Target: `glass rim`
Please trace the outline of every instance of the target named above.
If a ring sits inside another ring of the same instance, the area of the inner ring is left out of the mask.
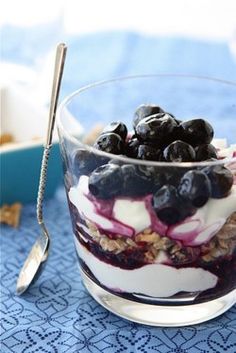
[[[84,143],[80,140],[67,131],[62,122],[61,118],[63,110],[75,96],[79,95],[79,94],[92,88],[99,87],[107,84],[114,83],[121,81],[136,79],[154,78],[163,77],[170,77],[191,79],[204,80],[235,86],[236,88],[236,81],[231,81],[223,79],[212,77],[198,75],[182,74],[162,73],[160,74],[151,74],[135,75],[116,77],[110,79],[97,81],[86,85],[74,91],[63,99],[58,108],[57,113],[57,128],[63,132],[73,143],[81,145],[80,147],[96,155],[123,162],[126,164],[134,164],[146,166],[161,167],[181,167],[186,168],[206,166],[211,166],[223,164],[230,164],[236,162],[236,157],[229,157],[212,161],[188,162],[172,162],[158,161],[144,160],[136,159],[121,155],[117,155],[99,150],[90,145]]]

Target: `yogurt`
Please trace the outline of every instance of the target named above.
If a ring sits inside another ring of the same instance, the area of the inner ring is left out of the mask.
[[[154,297],[169,297],[181,291],[192,292],[203,291],[215,287],[218,279],[214,274],[201,268],[194,268],[190,267],[178,269],[171,266],[156,263],[147,265],[137,269],[127,270],[116,267],[106,263],[100,260],[91,253],[75,238],[76,248],[79,256],[83,260],[100,283],[105,286],[112,289],[113,288],[120,292],[133,293],[151,296]]]
[[[161,222],[155,222],[155,227],[153,225],[153,215],[151,216],[147,207],[148,202],[151,209],[151,201],[150,197],[144,197],[139,199],[125,198],[120,197],[115,199],[111,212],[110,218],[102,214],[102,208],[98,211],[93,202],[89,197],[88,180],[88,176],[81,176],[77,186],[72,187],[69,192],[69,200],[73,203],[80,213],[84,215],[88,220],[94,223],[101,229],[109,231],[116,234],[120,234],[125,236],[130,237],[141,232],[145,229],[150,227],[153,228],[162,235],[166,235],[172,238],[180,240],[186,245],[194,246],[208,242],[220,229],[224,224],[229,216],[236,211],[236,185],[233,185],[230,193],[227,197],[220,199],[209,199],[205,205],[197,210],[195,214],[174,226],[164,227]],[[159,227],[156,226],[158,223]]]

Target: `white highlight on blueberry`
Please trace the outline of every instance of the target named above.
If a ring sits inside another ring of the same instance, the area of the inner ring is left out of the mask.
[[[217,276],[201,268],[190,268],[192,267],[177,269],[168,265],[158,264],[154,264],[146,265],[140,268],[131,270],[127,270],[116,267],[106,263],[98,259],[79,243],[75,237],[76,247],[79,255],[100,283],[109,288],[116,288],[123,292],[141,294],[156,297],[169,297],[181,291],[191,292],[202,291],[215,287],[218,279]]]

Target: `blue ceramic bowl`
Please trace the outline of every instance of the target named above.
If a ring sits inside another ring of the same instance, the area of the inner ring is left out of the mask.
[[[2,147],[0,152],[1,166],[1,182],[0,205],[7,203],[8,204],[15,202],[27,203],[36,201],[37,195],[40,171],[43,148],[43,144],[32,141],[32,143],[25,144],[17,144]],[[45,198],[51,198],[62,181],[62,173],[61,162],[59,154],[59,146],[57,142],[52,146],[48,169],[46,189],[45,192]]]

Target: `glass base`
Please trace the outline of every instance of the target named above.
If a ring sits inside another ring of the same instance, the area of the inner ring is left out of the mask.
[[[214,318],[222,314],[236,303],[236,289],[226,295],[217,299],[208,302],[197,304],[176,306],[165,306],[145,304],[140,303],[128,300],[110,293],[99,286],[95,283],[81,270],[81,275],[85,286],[88,291],[95,300],[109,311],[125,319],[135,322],[147,325],[166,327],[177,327],[191,325],[201,323]]]

